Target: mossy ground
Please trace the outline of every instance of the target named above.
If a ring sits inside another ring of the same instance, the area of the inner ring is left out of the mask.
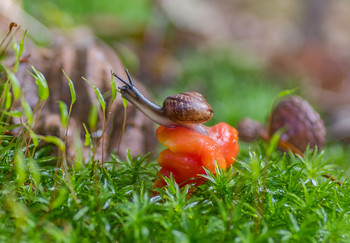
[[[36,135],[31,111],[22,99],[23,114],[27,119],[14,127],[8,124],[8,116],[18,116],[19,112],[12,110],[9,100],[22,98],[9,95],[20,89],[13,77],[15,70],[5,68],[1,62],[1,95],[0,154],[0,242],[195,242],[350,242],[350,217],[349,148],[338,143],[328,144],[325,149],[316,153],[307,152],[305,158],[278,151],[274,143],[257,142],[250,144],[240,143],[240,152],[234,165],[226,171],[218,169],[216,175],[209,172],[202,177],[208,181],[194,190],[187,186],[181,189],[171,178],[167,180],[168,186],[155,192],[152,186],[159,168],[156,162],[146,155],[120,160],[115,154],[102,166],[98,158],[91,157],[87,164],[78,163],[68,168],[64,154],[65,148],[64,141],[57,138]],[[215,113],[212,123],[223,121],[234,125],[245,115],[265,122],[274,98],[282,89],[294,87],[280,85],[278,81],[274,81],[259,68],[242,60],[226,50],[215,49],[203,52],[193,51],[178,57],[184,65],[183,74],[171,90],[193,89],[204,92]],[[43,99],[45,95],[45,85],[38,75],[34,75],[42,92],[38,95]],[[16,127],[22,129],[22,135],[14,137],[9,132]],[[50,151],[54,147],[59,147],[59,157],[53,157]],[[323,175],[330,175],[342,182],[341,186],[328,178]],[[21,44],[14,46],[19,61]],[[63,122],[69,118],[68,112],[62,112]],[[47,145],[39,147],[38,141],[46,141]],[[90,143],[92,156],[95,148]],[[62,106],[61,111],[68,109]]]

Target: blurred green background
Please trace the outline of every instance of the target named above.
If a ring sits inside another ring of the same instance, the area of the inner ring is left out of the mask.
[[[61,36],[80,32],[81,28],[87,29],[110,46],[135,78],[145,85],[159,105],[170,94],[188,91],[197,91],[203,94],[214,110],[214,116],[208,125],[223,121],[235,126],[243,118],[247,116],[262,122],[266,121],[275,98],[284,90],[296,89],[295,93],[304,97],[321,113],[329,128],[338,127],[343,136],[350,138],[350,132],[338,124],[337,112],[345,105],[350,104],[347,86],[350,61],[346,62],[350,43],[346,7],[350,4],[348,0],[298,0],[244,1],[152,0],[0,0],[0,20],[5,13],[10,20],[12,12],[4,13],[2,3],[15,2],[28,14],[21,25],[28,30],[28,35],[38,45],[49,47]],[[27,143],[13,145],[11,137],[4,141],[3,186],[0,211],[0,239],[6,240],[10,237],[18,241],[33,238],[34,242],[47,241],[67,242],[96,240],[103,242],[117,239],[122,242],[144,241],[149,238],[155,241],[207,241],[213,236],[223,239],[251,242],[273,240],[296,241],[307,238],[320,240],[345,239],[349,234],[345,227],[349,221],[349,188],[347,179],[350,175],[349,159],[350,153],[349,145],[340,142],[335,135],[328,143],[322,155],[304,159],[275,152],[270,157],[273,146],[263,142],[249,143],[239,142],[240,149],[234,169],[221,172],[201,189],[188,196],[185,190],[183,194],[169,183],[169,191],[161,192],[161,197],[148,198],[152,182],[156,176],[155,162],[148,161],[145,157],[129,158],[124,162],[115,157],[102,171],[90,156],[90,163],[71,172],[61,171],[50,165],[53,157],[48,160],[37,152],[28,170],[24,165],[25,160],[17,157],[17,147],[30,147]],[[332,166],[330,174],[343,182],[341,187],[320,176],[327,175]]]
[[[41,38],[40,32],[28,31],[39,44],[48,45],[56,39],[51,36],[73,31],[83,26],[111,46],[131,73],[149,89],[157,103],[161,103],[168,95],[185,91],[197,91],[203,94],[212,106],[214,111],[214,116],[209,125],[222,121],[235,125],[245,116],[266,122],[273,100],[281,90],[296,89],[296,93],[307,99],[322,115],[327,126],[330,141],[347,140],[350,136],[350,126],[344,123],[344,115],[348,120],[350,116],[349,111],[342,109],[350,103],[349,92],[349,66],[350,34],[346,25],[350,7],[348,1],[301,0],[290,2],[275,0],[267,3],[252,1],[227,1],[223,0],[198,2],[193,0],[164,1],[138,0],[122,1],[102,0],[98,1],[88,0],[22,0],[22,8],[46,27],[51,38]]]
[[[98,1],[89,0],[85,1],[81,0],[72,1],[64,0],[23,0],[23,8],[42,23],[52,29],[58,29],[65,31],[73,30],[80,26],[87,26],[99,37],[113,47],[128,69],[150,89],[157,102],[161,103],[164,98],[171,94],[186,91],[198,91],[206,97],[214,110],[214,118],[208,123],[213,124],[219,121],[225,121],[231,124],[235,124],[243,117],[248,116],[261,121],[265,121],[274,97],[283,89],[294,88],[298,85],[275,78],[265,72],[263,66],[251,52],[242,50],[231,43],[224,42],[212,43],[202,39],[198,34],[176,25],[159,3],[152,1],[141,0],[121,1],[104,0]]]

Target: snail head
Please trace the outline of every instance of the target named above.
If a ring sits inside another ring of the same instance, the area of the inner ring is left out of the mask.
[[[115,73],[113,73],[113,76],[120,80],[124,85],[125,86],[119,87],[118,87],[122,95],[126,97],[126,98],[130,96],[134,97],[135,98],[139,95],[139,91],[136,88],[134,82],[129,73],[127,69],[125,69],[126,75],[127,73],[128,80],[129,82],[126,81],[119,76]]]

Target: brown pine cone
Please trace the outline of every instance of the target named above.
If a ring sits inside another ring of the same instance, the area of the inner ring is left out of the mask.
[[[266,128],[260,123],[250,118],[243,118],[245,119],[241,120],[237,126],[237,130],[239,131],[239,139],[245,142],[252,142],[262,137],[263,136],[261,135],[266,133]]]
[[[280,142],[279,140],[278,147],[282,150],[290,150],[298,154],[304,153],[308,145],[313,149],[317,146],[319,150],[324,147],[326,138],[326,131],[322,120],[320,116],[311,106],[307,101],[297,96],[289,96],[278,103],[272,112],[266,129],[263,124],[262,124],[249,118],[245,118],[239,123],[237,127],[241,141],[247,142],[251,142],[259,138],[260,138],[268,142],[276,131],[281,131]]]
[[[301,152],[305,151],[308,145],[313,149],[317,146],[318,150],[322,149],[325,144],[326,131],[322,120],[320,116],[311,106],[307,101],[297,96],[291,96],[278,103],[273,112],[270,119],[269,134],[271,135],[281,129],[286,129],[281,135],[281,140],[286,141],[298,148]]]

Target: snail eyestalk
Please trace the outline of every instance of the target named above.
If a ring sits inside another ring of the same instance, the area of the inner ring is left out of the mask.
[[[130,88],[131,88],[135,85],[134,84],[131,78],[132,77],[130,77],[128,72],[126,68],[126,72],[127,72],[130,84],[128,83],[117,75],[116,73],[113,73],[113,76],[117,78],[123,83]]]
[[[136,87],[127,69],[125,71],[130,82],[127,82],[113,72],[113,76],[119,79],[125,86],[119,87],[122,96],[153,121],[158,124],[167,128],[178,127],[182,127],[190,129],[201,134],[208,135],[207,129],[202,123],[210,119],[212,115],[212,111],[210,106],[200,94],[193,92],[194,99],[191,99],[190,93],[185,93],[173,96],[185,96],[185,98],[178,102],[171,96],[165,99],[172,98],[171,104],[171,112],[168,111],[169,107],[161,107],[155,104],[142,95],[142,94]],[[197,99],[199,95],[204,99]],[[203,115],[199,115],[202,111]],[[191,117],[192,113],[195,116]],[[184,102],[189,101],[188,104]],[[193,103],[197,101],[197,104]],[[176,113],[176,116],[172,115]],[[178,115],[181,117],[176,117]]]
[[[125,69],[126,73],[128,77],[128,79],[131,85],[134,86],[134,83],[128,71],[128,69]]]

